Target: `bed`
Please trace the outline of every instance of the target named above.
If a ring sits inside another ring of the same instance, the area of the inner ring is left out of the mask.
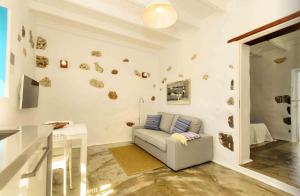
[[[271,135],[267,127],[264,123],[257,123],[255,124],[250,124],[250,144],[259,144],[265,142],[270,142],[274,141],[274,140]]]

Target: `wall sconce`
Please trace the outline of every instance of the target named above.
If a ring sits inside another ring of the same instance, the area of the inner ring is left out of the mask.
[[[141,74],[142,78],[146,78],[150,77],[150,73],[144,72],[142,72],[142,76]]]
[[[66,60],[60,60],[60,67],[63,68],[68,68],[68,61]]]

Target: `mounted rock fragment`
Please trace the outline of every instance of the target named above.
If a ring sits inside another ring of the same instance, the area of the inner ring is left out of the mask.
[[[290,115],[291,113],[290,106],[288,106],[287,109],[288,114]]]
[[[285,95],[281,96],[276,96],[275,99],[276,103],[284,103],[291,104],[291,97],[288,95]]]
[[[118,70],[114,69],[111,71],[111,74],[116,75],[118,74]]]
[[[20,34],[19,33],[17,38],[18,42],[21,42],[22,38]]]
[[[202,79],[204,80],[208,80],[208,76],[209,77],[206,73],[205,75],[203,75]]]
[[[136,124],[132,122],[128,122],[125,124],[129,127],[132,127]]]
[[[97,57],[101,57],[102,56],[102,52],[100,51],[93,50],[95,51],[91,51],[91,56]]]
[[[167,72],[168,70],[168,72],[172,70],[172,67],[170,65],[166,70]]]
[[[126,58],[122,60],[122,62],[126,62],[126,63],[130,61],[128,60],[130,59]]]
[[[29,42],[32,48],[34,48],[34,44],[32,31],[30,29],[29,34],[30,38],[29,36]]]
[[[235,98],[231,97],[227,100],[227,104],[230,105],[234,105],[234,99]]]
[[[90,66],[88,64],[84,63],[80,64],[79,68],[83,70],[90,70]]]
[[[22,52],[23,50],[23,55],[26,56],[27,56],[27,52],[26,48],[23,48]]]
[[[95,62],[94,64],[95,66],[95,70],[100,73],[103,73],[104,69],[102,68],[98,62]]]
[[[134,70],[135,77],[136,76],[141,77],[141,73],[137,70]]]
[[[234,66],[232,65],[227,66],[231,69],[234,69]]]
[[[90,85],[96,88],[104,88],[104,83],[103,82],[96,79],[91,79],[89,83],[90,83]]]
[[[153,95],[151,98],[151,101],[155,101],[156,99],[155,95],[154,97]]]
[[[184,77],[183,74],[178,74],[179,79],[180,78],[183,78]]]
[[[285,57],[281,57],[283,58],[278,58],[274,60],[275,63],[280,64],[286,61],[287,58]]]
[[[25,28],[26,27],[22,26],[22,37],[25,38],[26,32]]]
[[[234,80],[231,80],[230,85],[230,90],[234,90]]]
[[[288,125],[291,125],[291,117],[285,117],[287,118],[283,118],[283,122]]]
[[[167,80],[166,76],[165,78],[163,78],[161,82],[162,82],[163,85]]]
[[[191,57],[191,60],[195,60],[197,58],[197,54],[193,54]]]
[[[46,68],[49,63],[49,61],[47,57],[43,56],[41,56],[37,55],[36,58],[36,66],[40,68]]]
[[[223,133],[219,133],[219,141],[221,145],[228,149],[232,151],[234,151],[234,143],[232,135]]]
[[[45,87],[51,87],[51,80],[47,77],[43,78],[43,79],[39,81],[39,84]]]
[[[108,97],[113,100],[116,100],[118,97],[117,93],[115,91],[111,91],[108,93]]]
[[[38,38],[37,36],[36,49],[45,50],[47,47],[47,40],[42,37],[39,36]]]
[[[228,124],[230,128],[234,128],[234,119],[233,115],[232,115],[228,117]]]

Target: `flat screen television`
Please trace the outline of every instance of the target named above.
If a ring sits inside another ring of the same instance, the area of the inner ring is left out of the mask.
[[[25,75],[23,75],[21,83],[20,98],[20,109],[32,108],[36,108],[38,106],[39,88],[39,82],[38,82],[31,78]]]

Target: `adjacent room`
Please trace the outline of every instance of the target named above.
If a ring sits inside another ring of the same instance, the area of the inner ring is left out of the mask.
[[[251,96],[250,109],[250,133],[251,155],[250,157],[253,161],[244,165],[246,167],[285,182],[294,186],[300,187],[299,158],[300,151],[299,138],[299,114],[298,109],[300,88],[299,87],[300,82],[299,78],[300,62],[299,56],[300,48],[300,25],[296,25],[299,27],[292,30],[286,30],[283,35],[261,42],[251,46],[250,67],[250,92]]]
[[[300,93],[300,0],[275,0],[271,1],[251,0],[68,0],[0,0],[0,196],[57,196],[160,195],[164,196],[203,195],[300,195],[299,97]]]

